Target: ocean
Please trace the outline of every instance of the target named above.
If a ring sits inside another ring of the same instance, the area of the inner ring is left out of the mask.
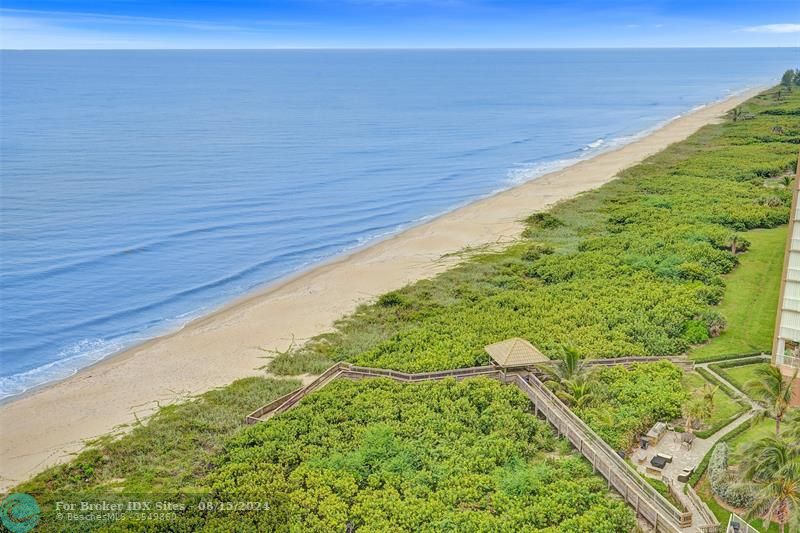
[[[485,196],[625,143],[692,109],[750,87],[776,82],[785,69],[800,66],[798,49],[643,50],[188,51],[1,51],[0,61],[0,399],[71,374],[125,347],[173,330],[255,288]]]

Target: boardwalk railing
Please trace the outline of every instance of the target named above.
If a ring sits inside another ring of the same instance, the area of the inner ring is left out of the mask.
[[[692,526],[692,514],[688,512],[681,512],[649,484],[600,437],[558,399],[539,379],[532,375],[526,377],[515,375],[512,380],[532,401],[537,412],[542,414],[556,429],[561,436],[566,437],[608,482],[634,509],[658,531],[676,532]]]
[[[705,502],[700,498],[690,484],[685,484],[686,490],[686,494],[694,506],[700,510],[701,515],[699,518],[701,519],[702,525],[698,525],[698,529],[703,533],[718,533],[722,531],[722,527],[716,517]]]
[[[499,368],[491,366],[474,367],[433,372],[412,374],[391,370],[356,366],[341,362],[332,366],[307,385],[276,399],[246,416],[245,423],[252,424],[266,420],[289,409],[309,394],[321,388],[334,379],[341,377],[355,379],[385,377],[404,382],[417,382],[449,378],[462,379],[481,376],[499,378],[503,373]]]
[[[526,370],[508,371],[492,366],[477,367],[425,373],[411,374],[390,370],[356,366],[345,363],[337,363],[307,385],[277,399],[246,416],[245,423],[252,424],[264,421],[291,408],[309,394],[319,389],[338,377],[350,379],[387,378],[408,383],[450,378],[463,379],[480,376],[498,379],[503,382],[516,385],[531,401],[537,414],[541,413],[591,464],[595,472],[599,472],[636,512],[640,516],[652,525],[655,531],[672,533],[688,529],[692,526],[693,518],[691,511],[682,512],[642,478],[638,472],[618,455],[608,444],[577,416],[549,389],[532,373]],[[698,524],[694,528],[704,533],[714,533],[719,531],[719,525],[708,510],[708,516],[698,516],[698,521],[709,525]],[[702,512],[704,506],[698,505]]]
[[[732,513],[729,518],[729,521],[726,529],[726,533],[761,533],[757,529],[752,526],[740,517],[734,513]]]
[[[638,363],[650,363],[663,360],[668,361],[679,367],[688,370],[694,370],[694,362],[685,357],[665,356],[632,356],[627,357],[600,359],[589,359],[584,361],[585,366],[604,366],[627,365]]]

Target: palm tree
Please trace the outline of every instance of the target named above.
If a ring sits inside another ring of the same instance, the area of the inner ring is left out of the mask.
[[[578,352],[570,348],[565,348],[556,365],[542,365],[541,369],[546,375],[548,381],[562,382],[573,378],[584,373],[588,370]]]
[[[788,523],[793,531],[798,531],[800,527],[800,480],[795,476],[789,477],[781,475],[769,479],[759,485],[759,489],[756,493],[756,499],[752,506],[749,517],[764,516],[765,525],[767,529],[772,521],[778,524],[780,533],[784,533]]]
[[[784,532],[786,524],[790,524],[795,531],[800,524],[800,449],[795,441],[778,437],[767,437],[745,445],[740,453],[739,472],[744,482],[751,485],[755,489],[753,502],[749,511],[749,517],[764,516],[767,528],[772,520],[778,523],[780,531]]]
[[[565,348],[556,365],[543,365],[539,368],[545,373],[544,379],[547,386],[564,402],[575,407],[583,407],[591,405],[598,399],[595,374],[574,349]]]
[[[800,409],[792,408],[787,414],[784,419],[784,427],[782,431],[782,436],[785,438],[796,447],[798,448],[798,453],[800,453]]]
[[[706,411],[709,417],[712,415],[715,407],[715,396],[718,390],[719,390],[719,386],[712,385],[711,383],[706,383],[700,391],[700,394],[707,407]]]
[[[797,368],[791,378],[784,375],[779,368],[770,365],[756,369],[756,377],[745,383],[745,389],[751,396],[765,405],[767,411],[762,411],[754,417],[754,422],[760,421],[767,414],[776,419],[776,436],[780,433],[781,421],[787,412],[792,398],[794,381],[797,377]]]
[[[800,449],[783,436],[779,437],[765,437],[753,442],[743,444],[737,454],[739,461],[738,470],[741,477],[744,481],[751,482],[763,481],[774,476],[800,458]]]
[[[792,175],[786,175],[782,177],[782,182],[784,186],[788,188],[792,183],[794,179]]]
[[[731,240],[731,253],[735,256],[738,250],[738,236],[736,235],[732,235]]]
[[[685,421],[685,432],[692,432],[693,428],[695,422],[703,420],[707,418],[712,414],[708,404],[703,397],[696,395],[687,401],[683,406],[682,410]]]
[[[569,405],[577,408],[581,408],[590,406],[597,401],[596,387],[596,383],[591,373],[583,373],[573,376],[573,377],[561,382],[561,387],[556,391],[556,395],[563,401]]]
[[[732,120],[735,122],[742,118],[743,112],[741,108],[742,107],[735,107],[735,108],[731,110],[731,112]]]

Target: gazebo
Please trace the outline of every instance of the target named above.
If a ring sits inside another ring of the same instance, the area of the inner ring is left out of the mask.
[[[515,368],[526,367],[549,361],[550,360],[529,342],[521,338],[511,338],[506,340],[486,346],[485,350],[491,357],[495,365],[502,368]]]

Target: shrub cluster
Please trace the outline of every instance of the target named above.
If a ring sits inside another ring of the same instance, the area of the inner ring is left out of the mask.
[[[658,421],[670,421],[680,416],[682,405],[686,398],[686,393],[681,384],[683,372],[667,360],[652,363],[632,365],[630,369],[623,366],[605,367],[597,371],[598,386],[596,387],[598,399],[588,407],[576,409],[577,414],[610,445],[616,449],[627,450],[637,441],[639,436],[647,431]]]
[[[489,379],[456,380],[406,385],[378,378],[359,382],[337,381],[304,400],[298,407],[264,424],[254,425],[232,439],[209,480],[214,501],[263,500],[270,502],[270,512],[241,513],[236,515],[236,530],[342,531],[349,525],[360,531],[511,531],[549,529],[561,531],[629,531],[634,525],[632,513],[621,500],[608,496],[606,485],[578,455],[560,455],[552,430],[529,411],[529,400],[517,389]],[[226,517],[205,516],[207,530],[223,530],[232,525]]]
[[[486,364],[482,346],[513,336],[525,337],[553,357],[568,345],[585,357],[673,355],[721,333],[726,321],[714,309],[724,291],[723,275],[736,267],[738,255],[748,249],[746,230],[778,226],[787,222],[792,190],[782,182],[795,166],[800,128],[792,113],[800,111],[800,90],[780,97],[773,90],[741,106],[751,119],[707,126],[690,138],[623,172],[620,178],[601,188],[528,217],[521,242],[501,252],[482,254],[431,280],[424,280],[384,296],[338,323],[335,331],[315,339],[300,350],[304,360],[349,360],[360,364],[416,372]]]
[[[714,494],[722,500],[732,506],[738,508],[749,508],[753,502],[754,498],[754,494],[751,488],[737,482],[735,478],[728,470],[728,460],[729,448],[726,442],[721,442],[716,445],[709,460],[707,469],[710,485]]]

